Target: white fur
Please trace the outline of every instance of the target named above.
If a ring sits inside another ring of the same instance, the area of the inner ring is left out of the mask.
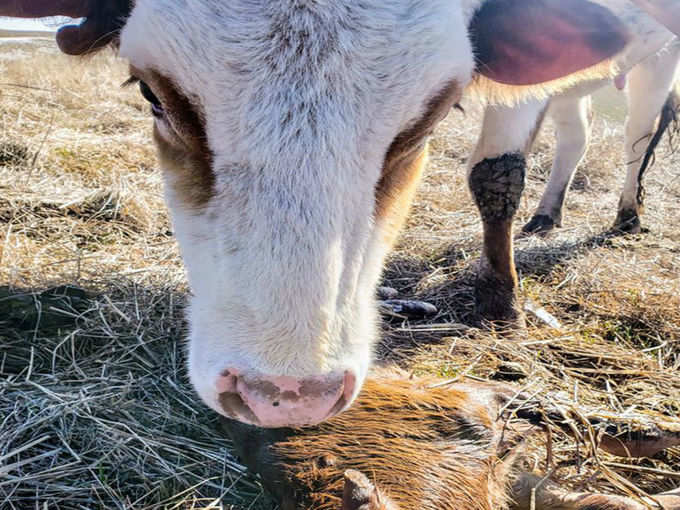
[[[387,150],[395,137],[422,116],[429,101],[452,80],[466,86],[475,66],[466,26],[482,0],[275,0],[138,0],[121,35],[120,53],[139,69],[151,69],[171,79],[204,115],[208,144],[213,156],[215,195],[200,211],[187,205],[172,186],[172,172],[167,173],[167,199],[194,295],[190,303],[189,374],[201,397],[219,412],[215,384],[223,369],[253,370],[265,375],[307,377],[352,369],[357,377],[357,392],[363,383],[377,334],[374,290],[386,250],[381,234],[382,225],[373,218],[374,192]],[[544,103],[537,100],[520,108],[514,122],[507,108],[488,113],[484,131],[497,129],[502,118],[504,133],[482,138],[474,160],[523,149]],[[634,21],[640,13],[622,0],[600,0],[627,18],[643,43],[630,45],[617,61],[623,69],[669,37],[653,20]],[[159,133],[167,135],[168,126],[160,122]]]
[[[272,375],[313,376],[350,369],[357,375],[357,393],[366,374],[377,333],[374,292],[386,250],[373,217],[374,193],[386,152],[394,137],[423,115],[427,103],[453,79],[465,86],[473,72],[473,58],[459,3],[448,0],[353,1],[321,0],[314,2],[255,0],[138,0],[122,33],[120,53],[138,68],[152,69],[171,78],[204,111],[208,143],[215,156],[216,194],[203,210],[190,209],[168,184],[166,196],[194,295],[190,303],[189,374],[200,396],[219,412],[215,384],[220,372],[230,367]]]
[[[547,106],[547,101],[537,99],[524,102],[514,107],[498,105],[491,105],[486,108],[480,138],[473,154],[469,159],[468,166],[468,172],[478,163],[485,159],[496,158],[504,154],[520,152],[525,151],[537,124],[537,120]]]
[[[579,164],[585,155],[590,136],[591,128],[590,120],[592,105],[591,97],[587,95],[582,97],[562,97],[554,99],[550,104],[549,113],[553,118],[555,126],[557,145],[555,157],[547,186],[535,214],[548,216],[553,219],[556,225],[561,226],[562,208],[567,191]]]

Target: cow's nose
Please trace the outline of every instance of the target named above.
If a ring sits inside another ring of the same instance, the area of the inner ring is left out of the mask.
[[[270,376],[254,373],[241,373],[236,369],[226,369],[217,381],[217,387],[220,405],[225,415],[242,422],[267,428],[292,427],[318,424],[342,411],[351,401],[355,390],[356,376],[348,370],[342,374],[331,374],[317,377],[299,378],[284,376]]]

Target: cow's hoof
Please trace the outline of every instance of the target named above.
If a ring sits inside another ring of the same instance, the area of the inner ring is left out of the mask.
[[[525,315],[521,310],[513,308],[511,312],[500,315],[495,317],[484,314],[483,310],[478,312],[480,323],[482,328],[506,338],[514,338],[521,339],[526,337],[527,333],[527,327]]]
[[[530,221],[523,226],[521,234],[525,236],[534,235],[546,235],[560,225],[550,216],[540,214],[542,215],[534,215]]]
[[[639,213],[633,209],[621,209],[618,213],[613,229],[616,232],[626,234],[638,234],[642,233],[642,230]]]
[[[475,295],[476,313],[484,327],[497,332],[513,336],[526,330],[526,321],[515,290],[500,283],[498,279],[487,275],[479,275],[475,289]]]

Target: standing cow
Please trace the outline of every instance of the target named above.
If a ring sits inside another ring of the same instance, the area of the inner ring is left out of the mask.
[[[564,201],[574,173],[586,150],[590,132],[590,94],[612,81],[594,76],[581,76],[576,79],[563,80],[555,93],[545,90],[543,94],[532,89],[533,97],[527,98],[523,91],[510,86],[490,91],[502,100],[504,95],[515,101],[512,105],[491,104],[485,112],[481,135],[470,161],[469,180],[478,205],[482,206],[485,199],[481,188],[491,181],[499,187],[498,193],[511,198],[500,222],[485,221],[485,244],[479,283],[476,288],[476,298],[480,314],[488,320],[512,324],[522,320],[517,294],[518,283],[513,260],[511,224],[524,184],[525,154],[530,148],[547,112],[553,116],[556,128],[557,150],[548,185],[533,217],[524,227],[526,233],[546,232],[561,224]],[[680,55],[680,41],[662,25],[626,0],[595,0],[626,23],[630,38],[624,49],[615,58],[616,82],[621,88],[627,80],[629,111],[626,127],[626,154],[627,174],[614,227],[622,231],[639,232],[643,197],[642,177],[653,156],[653,151],[680,106],[680,98],[673,88]],[[672,20],[679,8],[664,0],[639,0],[654,5],[654,13],[658,14],[662,8],[667,7],[667,19]],[[661,112],[661,120],[655,133],[658,118]]]
[[[677,115],[680,108],[680,95],[676,89],[677,85],[678,64],[680,60],[680,38],[670,38],[654,53],[646,57],[629,71],[622,72],[615,80],[616,88],[623,89],[627,84],[628,115],[625,132],[625,156],[627,174],[614,227],[622,232],[639,233],[641,229],[640,218],[643,200],[642,176],[653,160],[654,152],[664,133],[677,122]],[[523,229],[527,233],[545,233],[562,225],[563,208],[568,189],[577,168],[585,154],[590,136],[592,113],[591,97],[587,94],[611,82],[603,81],[581,86],[554,97],[544,104],[547,112],[554,120],[557,143],[556,153],[547,187],[533,216]],[[530,107],[522,104],[514,114],[518,116],[522,114],[519,110]],[[486,131],[484,136],[495,136]],[[542,121],[539,114],[537,125]]]
[[[112,42],[129,62],[132,81],[138,81],[154,115],[154,134],[166,183],[167,200],[193,292],[189,313],[189,376],[198,393],[209,406],[226,416],[264,427],[312,424],[326,420],[352,404],[364,381],[378,333],[375,290],[385,256],[405,218],[427,156],[427,139],[476,74],[512,87],[544,83],[532,93],[551,92],[581,79],[612,76],[611,56],[624,65],[638,52],[631,7],[619,10],[584,0],[229,0],[0,0],[0,15],[34,17],[57,15],[86,18],[81,25],[62,28],[56,37],[62,51],[80,55]],[[505,131],[514,144],[495,138],[480,151],[469,179],[484,220],[485,249],[478,295],[481,311],[503,319],[514,306],[515,281],[510,226],[523,183],[524,162],[519,152],[534,124],[526,118],[512,117]],[[649,46],[668,33],[648,22]]]

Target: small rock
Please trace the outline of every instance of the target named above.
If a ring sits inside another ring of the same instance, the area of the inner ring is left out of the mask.
[[[379,299],[384,300],[389,300],[396,299],[399,293],[396,289],[389,287],[382,286],[377,288],[377,295]]]
[[[499,365],[495,373],[492,374],[490,378],[493,380],[514,381],[518,381],[526,378],[527,375],[519,363],[509,362],[505,362]]]

